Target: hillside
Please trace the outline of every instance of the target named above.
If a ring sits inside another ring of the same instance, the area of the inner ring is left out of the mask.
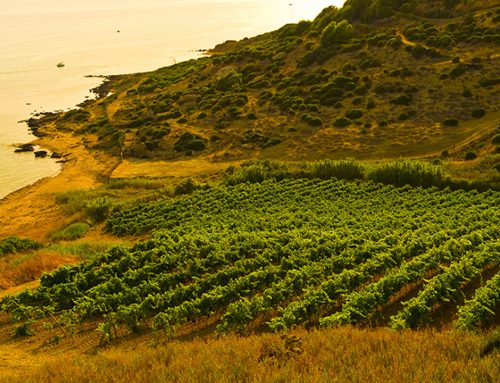
[[[151,72],[109,77],[95,92],[100,96],[67,113],[49,113],[27,121],[43,146],[60,154],[66,166],[62,174],[0,200],[0,350],[4,381],[165,381],[362,381],[377,375],[376,381],[493,381],[498,374],[498,328],[500,317],[500,54],[500,4],[496,1],[454,1],[347,0],[343,8],[328,7],[313,21],[302,21],[256,37],[222,43],[200,58]],[[65,369],[56,366],[61,356],[67,361]]]
[[[237,42],[228,42],[213,49],[210,56],[182,63],[153,72],[112,78],[105,88],[113,94],[94,102],[89,102],[81,109],[56,118],[56,122],[62,129],[84,134],[89,148],[103,149],[127,158],[174,160],[196,157],[216,161],[255,158],[290,160],[310,160],[328,158],[378,159],[408,157],[438,157],[442,154],[463,160],[466,153],[481,155],[495,152],[495,145],[490,143],[499,124],[498,22],[499,6],[491,6],[483,10],[451,13],[448,19],[432,19],[398,11],[394,16],[367,24],[361,24],[347,6],[341,11],[329,7],[313,21],[284,26],[280,30]],[[335,22],[352,13],[350,22]]]

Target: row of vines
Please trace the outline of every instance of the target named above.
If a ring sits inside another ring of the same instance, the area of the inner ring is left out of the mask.
[[[151,238],[130,248],[116,247],[82,264],[63,267],[42,277],[40,287],[2,300],[2,310],[9,312],[13,319],[24,323],[48,316],[57,317],[59,325],[77,329],[79,324],[98,319],[99,328],[106,337],[113,337],[112,328],[121,327],[136,332],[147,327],[173,334],[178,328],[194,322],[200,325],[216,320],[218,333],[243,333],[264,327],[278,332],[297,325],[324,326],[385,324],[397,329],[422,327],[432,323],[433,315],[444,302],[455,301],[454,325],[459,328],[470,329],[486,326],[493,321],[500,301],[498,273],[471,292],[471,282],[497,270],[500,257],[500,193],[387,186],[370,182],[348,182],[332,180],[286,179],[281,181],[269,180],[257,184],[223,185],[175,199],[143,204],[111,217],[107,223],[109,230],[118,235],[142,235],[151,233]],[[388,305],[398,306],[395,315],[386,314]]]

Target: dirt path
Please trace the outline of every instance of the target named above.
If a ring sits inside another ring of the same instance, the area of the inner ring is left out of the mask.
[[[403,34],[402,32],[398,31],[397,30],[396,35],[401,38],[402,43],[407,46],[412,46],[412,47],[417,45],[417,43],[412,42],[407,39]]]

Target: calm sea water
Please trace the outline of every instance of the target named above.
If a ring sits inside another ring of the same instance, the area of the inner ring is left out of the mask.
[[[343,3],[338,0],[272,0],[241,1],[231,0],[51,0],[0,0],[0,198],[41,178],[57,175],[61,166],[51,159],[35,159],[33,153],[13,154],[14,144],[33,141],[25,124],[17,122],[37,112],[70,109],[90,95],[88,89],[97,86],[101,80],[85,75],[104,75],[148,71],[196,56],[195,50],[210,47],[229,39],[240,39],[276,29],[287,23],[315,17],[325,6]],[[60,61],[66,65],[61,68],[56,67]]]

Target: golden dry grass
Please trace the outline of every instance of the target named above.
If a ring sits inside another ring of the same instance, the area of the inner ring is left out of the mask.
[[[70,223],[72,218],[66,216],[61,208],[55,201],[54,194],[70,190],[81,189],[90,189],[102,184],[102,179],[111,172],[119,160],[101,152],[90,152],[83,145],[79,137],[67,132],[56,131],[53,126],[46,126],[43,131],[48,134],[35,142],[41,146],[64,155],[66,162],[61,173],[54,177],[43,179],[34,184],[9,195],[0,201],[0,238],[16,235],[27,237],[40,241],[46,240],[49,235]]]
[[[124,160],[112,173],[111,178],[155,177],[189,177],[222,172],[229,166],[238,166],[241,161],[223,162],[213,162],[206,158],[195,158],[197,159],[173,161],[154,161]]]
[[[53,270],[62,265],[70,263],[74,263],[78,260],[75,257],[62,255],[52,252],[40,251],[32,254],[22,255],[12,255],[1,260],[0,265],[0,289],[8,289],[12,287],[35,281],[45,272]]]
[[[343,328],[308,332],[304,330],[296,331],[291,338],[284,339],[278,335],[268,334],[245,337],[226,337],[218,339],[202,339],[185,342],[175,342],[152,346],[135,343],[124,344],[117,348],[105,350],[91,357],[73,354],[60,355],[40,366],[26,368],[16,374],[5,378],[5,382],[43,382],[52,383],[67,382],[190,382],[385,382],[493,382],[500,374],[499,353],[482,358],[478,355],[485,338],[478,335],[428,331],[398,333],[383,329],[375,330]]]

